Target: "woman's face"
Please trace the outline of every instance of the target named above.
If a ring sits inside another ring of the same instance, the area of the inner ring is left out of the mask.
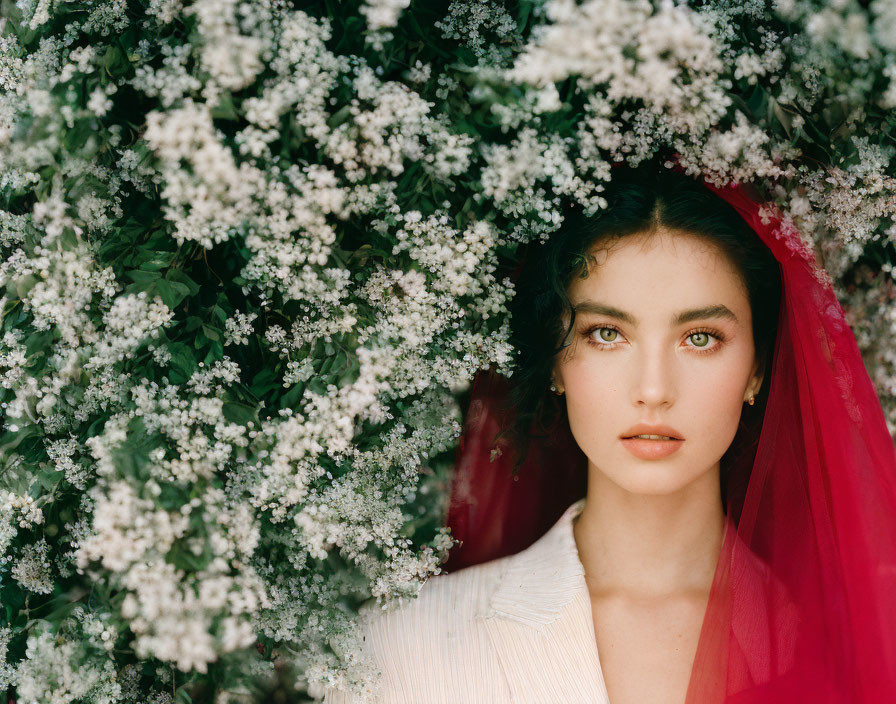
[[[591,250],[594,256],[587,279],[575,278],[567,292],[577,312],[573,344],[557,356],[554,369],[555,385],[564,391],[572,434],[592,465],[620,487],[636,494],[668,494],[683,488],[709,472],[718,471],[719,460],[734,439],[745,400],[758,391],[762,381],[754,348],[751,311],[746,288],[737,270],[717,245],[690,234],[660,228],[654,236],[630,235],[615,241],[608,253],[601,245]],[[661,446],[653,440],[627,441],[622,438],[637,424],[669,426],[684,440],[668,444],[674,451],[663,457],[648,457]]]

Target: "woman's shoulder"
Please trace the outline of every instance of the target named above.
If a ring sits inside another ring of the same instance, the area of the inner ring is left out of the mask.
[[[364,607],[359,615],[365,659],[381,674],[374,688],[376,702],[443,701],[496,701],[506,696],[505,686],[490,646],[484,623],[479,617],[486,612],[489,599],[504,572],[512,563],[514,556],[508,556],[428,578],[415,597],[394,602],[383,608],[374,603]],[[324,704],[354,704],[357,700],[345,693],[329,690]],[[462,692],[457,688],[475,686],[478,692]]]
[[[425,634],[430,636],[447,635],[459,628],[472,626],[486,608],[491,595],[498,584],[501,576],[512,563],[515,556],[511,555],[451,572],[432,576],[422,585],[416,597],[397,601],[384,609],[375,605],[368,606],[364,611],[363,620],[364,628],[373,636],[382,638],[402,635]]]

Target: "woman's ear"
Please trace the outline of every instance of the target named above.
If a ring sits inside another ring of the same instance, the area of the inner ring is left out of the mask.
[[[563,395],[565,389],[556,363],[552,369],[550,384],[550,388],[552,392],[558,395]]]
[[[758,395],[763,383],[765,375],[764,360],[757,355],[756,361],[754,363],[752,372],[747,390],[747,397]]]

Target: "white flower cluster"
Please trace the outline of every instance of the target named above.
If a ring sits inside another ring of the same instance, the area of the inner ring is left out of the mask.
[[[551,23],[535,28],[532,41],[504,77],[529,87],[521,111],[496,104],[503,125],[510,126],[522,118],[537,126],[539,114],[563,107],[554,85],[573,76],[586,105],[573,143],[542,145],[536,140],[555,139],[524,128],[511,146],[494,146],[485,151],[490,166],[484,173],[484,191],[500,200],[514,193],[509,215],[536,214],[547,222],[557,219],[558,203],[539,193],[537,182],[550,183],[550,194],[570,194],[591,213],[604,206],[600,183],[610,178],[608,159],[636,164],[654,154],[662,142],[675,149],[686,172],[701,175],[716,184],[760,178],[776,179],[794,176],[794,171],[779,164],[800,154],[798,150],[774,141],[739,110],[731,110],[730,81],[725,75],[727,65],[735,65],[735,77],[748,77],[751,81],[783,67],[783,56],[772,32],[763,32],[761,54],[743,46],[736,52],[726,43],[724,10],[707,9],[698,12],[683,4],[592,0],[578,5],[570,0],[552,0],[544,6]],[[537,222],[526,225],[522,239],[556,229]],[[538,174],[532,164],[555,163],[553,173]],[[524,175],[530,186],[515,192],[507,187],[520,183]],[[733,112],[734,124],[727,128],[722,121]]]
[[[25,659],[18,665],[14,680],[19,700],[30,703],[69,704],[87,699],[98,704],[114,704],[120,700],[121,690],[116,681],[115,664],[110,660],[85,659],[82,644],[56,635],[46,630],[37,634],[28,635]]]
[[[98,88],[93,91],[87,103],[87,108],[98,117],[103,117],[111,108],[113,104],[109,96],[115,93],[117,89],[116,84],[110,84],[104,89]]]
[[[106,613],[101,616],[87,612],[83,607],[79,606],[72,609],[72,615],[80,624],[81,631],[89,642],[95,647],[110,651],[114,649],[118,634],[113,626],[108,625],[110,614]]]
[[[879,99],[880,106],[886,109],[896,109],[896,55],[896,4],[888,0],[874,0],[869,4],[874,16],[871,27],[871,31],[877,44],[889,53],[888,61],[884,71],[885,77],[889,79],[889,86]]]
[[[209,78],[203,87],[206,96],[215,95],[220,88],[237,92],[252,83],[259,72],[264,68],[262,54],[269,51],[269,15],[271,4],[267,2],[254,3],[250,6],[243,5],[236,0],[197,0],[186,8],[186,15],[195,15],[198,22],[197,30],[201,36],[200,62],[203,70],[208,74]],[[268,30],[246,35],[241,32],[241,23],[250,31],[261,28]]]
[[[460,40],[485,64],[501,65],[508,54],[507,50],[495,43],[487,41],[487,35],[493,33],[497,41],[501,43],[508,42],[514,38],[517,33],[517,23],[501,3],[496,3],[491,0],[452,0],[448,8],[445,18],[436,22],[435,26],[442,30],[442,35],[447,38]]]
[[[389,354],[388,347],[376,351],[376,357],[381,365],[382,391],[388,387],[394,396],[405,396],[421,392],[433,382],[449,387],[457,383],[457,377],[469,378],[471,369],[504,359],[509,349],[506,336],[495,335],[486,339],[482,334],[462,329],[466,312],[449,295],[428,290],[426,276],[420,271],[387,270],[377,266],[365,284],[360,293],[378,314],[374,324],[359,331],[358,340],[362,344],[369,339],[384,340],[404,351],[401,355]],[[468,358],[460,359],[452,355],[440,355],[430,347],[446,332],[455,330],[456,346],[478,339],[482,343],[468,346]],[[510,283],[505,280],[496,290],[498,297],[505,296]],[[371,407],[364,415],[373,418]],[[383,416],[379,409],[376,416]]]
[[[335,308],[347,295],[346,288],[349,272],[338,266],[328,266],[336,236],[334,225],[326,220],[329,214],[346,217],[345,193],[337,184],[333,173],[323,168],[294,166],[285,173],[289,183],[270,183],[258,205],[272,215],[259,215],[258,225],[249,229],[244,241],[253,254],[243,269],[243,276],[253,281],[258,288],[270,295],[283,294],[287,299],[302,301],[319,308]]]
[[[35,543],[24,546],[20,556],[13,567],[11,573],[14,579],[24,588],[32,592],[42,594],[48,594],[53,592],[54,580],[49,560],[49,544],[42,539]]]
[[[96,563],[112,574],[113,582],[127,593],[121,604],[121,613],[135,636],[134,647],[140,657],[152,656],[175,663],[182,671],[204,671],[220,654],[247,647],[256,641],[251,616],[268,605],[264,585],[246,561],[257,543],[258,533],[248,508],[228,505],[223,491],[211,488],[176,512],[159,509],[153,499],[141,498],[135,488],[120,479],[111,483],[106,491],[96,490],[96,505],[91,533],[81,542],[76,552],[78,568],[94,573]],[[177,543],[201,557],[207,542],[213,553],[206,566],[188,575],[165,559]],[[201,540],[189,533],[191,520],[198,520],[210,530],[210,535]],[[156,497],[162,490],[156,483],[150,481],[145,488]]]
[[[848,322],[862,351],[864,361],[871,371],[873,381],[883,394],[890,397],[896,396],[896,272],[892,264],[885,264],[883,271],[874,273],[867,265],[860,268],[857,280],[861,287],[852,284],[847,287],[838,287],[838,297],[843,301]],[[891,434],[896,435],[896,418],[888,415],[887,420]]]
[[[369,29],[374,31],[389,27],[395,26],[402,11],[410,5],[410,0],[365,0],[360,9],[361,13],[366,17]]]
[[[325,143],[329,132],[327,100],[341,73],[350,67],[347,60],[330,52],[325,45],[333,36],[330,20],[313,18],[304,12],[298,11],[281,18],[279,40],[269,66],[277,78],[268,81],[262,86],[259,96],[247,98],[243,104],[246,120],[263,130],[277,126],[282,115],[289,112],[301,128],[319,147]]]
[[[361,66],[353,83],[358,97],[348,107],[353,120],[344,122],[331,132],[327,139],[326,152],[335,163],[344,165],[348,180],[357,181],[384,168],[393,176],[403,173],[407,162],[417,163],[438,179],[445,181],[467,170],[470,160],[473,137],[452,132],[443,116],[431,116],[434,104],[424,100],[415,92],[402,83],[379,81],[371,67]],[[362,106],[368,102],[371,107],[365,110]]]
[[[509,79],[540,86],[576,75],[583,90],[598,87],[611,101],[620,102],[626,99],[637,99],[671,128],[684,133],[700,133],[716,122],[729,104],[720,75],[724,68],[719,55],[719,47],[701,26],[700,19],[688,6],[667,1],[661,2],[656,10],[648,0],[589,0],[579,5],[573,0],[551,0],[546,6],[546,14],[552,23],[539,26],[534,42],[529,45],[508,73]]]
[[[153,301],[148,301],[146,291],[118,296],[103,316],[104,334],[95,346],[91,360],[83,365],[86,370],[100,369],[134,357],[134,351],[148,339],[158,338],[160,331],[173,320],[174,314],[157,295]]]
[[[265,189],[266,181],[264,174],[245,163],[238,166],[231,151],[222,144],[223,135],[214,127],[208,104],[197,104],[188,98],[182,107],[165,112],[153,111],[146,115],[145,141],[161,160],[165,183],[162,194],[166,204],[166,217],[176,225],[174,235],[178,242],[196,241],[206,248],[227,240],[242,221],[246,213],[252,211],[252,195]],[[181,159],[189,165],[188,170],[181,167]]]
[[[12,633],[12,629],[8,627],[0,627],[0,690],[8,688],[14,680],[15,671],[13,666],[9,664],[7,657],[8,647]]]
[[[191,58],[191,44],[162,44],[160,52],[163,57],[159,67],[144,65],[138,66],[135,71],[135,76],[131,83],[134,87],[150,97],[158,97],[163,108],[169,108],[186,96],[201,89],[202,82],[186,70],[187,63]]]
[[[433,276],[433,288],[437,291],[448,293],[455,298],[466,296],[477,296],[483,293],[483,289],[495,283],[489,275],[483,276],[481,270],[495,266],[493,251],[497,241],[497,234],[487,222],[479,221],[469,226],[462,234],[450,225],[450,218],[447,212],[434,213],[425,218],[418,210],[395,214],[401,227],[394,228],[391,233],[397,241],[392,254],[407,251],[410,257],[428,270]]]
[[[420,479],[419,474],[423,462],[428,454],[443,451],[449,448],[453,440],[460,436],[460,410],[454,397],[431,390],[412,402],[407,424],[399,422],[382,436],[382,447],[360,451],[356,448],[352,454],[353,478],[345,481],[361,480],[367,473],[372,482],[383,467],[389,467],[393,473],[400,472],[396,485],[402,494],[413,493]]]
[[[23,17],[27,22],[29,28],[33,30],[50,20],[50,14],[55,4],[55,0],[24,0],[20,6],[23,12]]]
[[[163,25],[171,23],[172,21],[183,8],[183,0],[151,0],[147,9],[147,13]]]
[[[92,532],[78,548],[77,555],[79,569],[86,569],[91,562],[98,561],[105,568],[113,572],[125,572],[134,564],[144,560],[148,552],[164,555],[170,550],[174,542],[185,535],[189,524],[188,516],[157,508],[153,500],[140,498],[135,489],[122,480],[113,482],[101,496],[95,496],[96,505],[93,518]]]
[[[7,508],[6,501],[0,511],[0,553],[5,553],[17,533],[13,512]],[[8,559],[4,559],[3,562],[8,562]],[[26,521],[25,526],[29,525]]]
[[[689,145],[677,140],[675,142],[679,147],[680,163],[689,174],[705,174],[706,180],[717,185],[722,185],[732,182],[748,182],[755,178],[779,179],[794,177],[795,171],[792,166],[782,167],[779,163],[797,155],[798,151],[779,144],[769,146],[770,138],[761,128],[750,123],[744,113],[737,109],[735,113],[735,124],[727,129],[716,130],[709,134],[702,146]]]
[[[237,311],[233,316],[225,321],[225,346],[232,345],[244,345],[248,344],[249,337],[254,331],[252,323],[259,316],[253,312],[248,314]]]
[[[113,369],[125,359],[132,359],[136,350],[171,322],[173,313],[158,299],[147,303],[145,292],[113,298],[118,288],[111,268],[98,269],[84,245],[62,250],[55,246],[36,246],[30,255],[20,248],[0,264],[0,283],[15,287],[21,297],[25,310],[31,312],[35,329],[57,331],[61,338],[43,376],[20,374],[12,370],[3,376],[16,395],[6,406],[6,419],[46,423],[48,427],[57,428],[67,423],[62,409],[82,418],[118,397],[122,382]],[[23,354],[21,346],[15,345],[15,337],[4,337],[4,345],[12,344],[9,353],[13,361]],[[82,372],[88,372],[89,384],[79,388]],[[102,321],[97,320],[97,311],[104,311]],[[7,301],[5,295],[0,300],[0,305]]]
[[[857,59],[868,59],[872,46],[866,16],[861,12],[843,12],[844,8],[827,7],[813,13],[806,24],[807,33],[812,40],[831,43],[837,46],[843,51]]]
[[[29,496],[22,496],[9,492],[2,496],[3,500],[0,504],[0,515],[22,528],[29,528],[33,525],[38,525],[43,524],[44,520],[43,512],[36,504],[33,498]]]
[[[292,363],[291,367],[306,369],[311,360],[305,358],[301,350],[314,347],[319,340],[329,343],[336,337],[353,331],[358,322],[358,304],[354,301],[346,301],[344,305],[338,307],[333,303],[328,305],[325,311],[318,316],[312,317],[306,314],[296,317],[291,325],[289,338],[280,326],[272,325],[265,332],[265,337],[272,351],[280,353],[283,358],[289,358],[291,351],[300,355],[300,361]]]
[[[460,430],[457,420],[460,411],[452,399],[433,392],[424,400],[415,401],[407,416],[419,424],[408,428],[397,426],[383,438],[379,448],[353,454],[353,470],[334,482],[322,495],[309,497],[306,510],[296,516],[296,532],[289,543],[294,552],[290,557],[297,567],[305,565],[309,548],[325,555],[334,550],[357,566],[373,585],[377,600],[385,605],[416,595],[422,579],[439,572],[435,554],[442,555],[447,546],[445,539],[437,539],[433,548],[420,554],[407,539],[394,540],[406,518],[395,507],[412,498],[406,492],[420,480],[420,462],[434,448],[445,448]],[[329,640],[341,659],[337,661],[325,653],[308,656],[305,672],[309,694],[322,694],[324,684],[362,689],[371,682],[372,664],[362,660],[357,630],[348,623]],[[339,582],[308,579],[284,581],[274,588],[275,610],[262,620],[267,635],[280,637],[303,622],[310,603],[330,603],[338,594]],[[368,553],[374,545],[384,557],[374,558]],[[401,475],[393,475],[389,468],[400,468]],[[301,638],[307,631],[303,628],[297,637]]]
[[[238,378],[239,367],[226,361],[199,370],[187,381],[188,394],[172,385],[161,389],[155,384],[136,385],[132,392],[145,432],[167,435],[179,452],[175,458],[166,460],[164,451],[149,452],[152,478],[139,490],[128,480],[117,478],[116,452],[127,439],[127,415],[108,421],[103,435],[91,437],[87,443],[97,462],[97,473],[104,479],[91,491],[95,504],[90,531],[79,539],[75,554],[78,570],[99,577],[99,568],[126,592],[120,615],[128,621],[140,657],[153,656],[173,662],[181,669],[203,671],[222,654],[254,644],[253,616],[268,605],[265,587],[249,564],[261,535],[251,505],[228,498],[224,491],[205,482],[232,462],[234,448],[248,444],[243,428],[225,420],[219,395]],[[194,486],[201,492],[175,510],[162,508],[158,503],[164,485],[172,481]],[[182,552],[202,562],[190,573],[170,563],[171,556]],[[202,428],[212,427],[212,442]]]
[[[759,25],[756,30],[761,34],[760,51],[753,51],[748,48],[738,51],[728,47],[725,52],[726,60],[730,60],[734,68],[733,76],[735,80],[746,79],[748,84],[753,85],[758,84],[761,78],[768,77],[770,84],[778,81],[777,74],[784,66],[786,59],[786,54],[784,48],[790,44],[792,38],[763,26]]]
[[[5,332],[0,343],[0,367],[3,371],[0,377],[0,386],[5,389],[11,389],[19,384],[25,372],[24,367],[26,359],[26,348],[21,342],[24,337],[24,332],[14,329]]]
[[[561,221],[560,205],[564,196],[576,199],[592,210],[606,205],[598,192],[603,189],[599,184],[582,178],[576,169],[570,140],[556,135],[540,135],[531,127],[523,128],[509,145],[492,144],[484,147],[483,155],[487,165],[481,172],[482,191],[478,198],[493,200],[513,222],[512,238],[524,241],[545,236],[556,229]],[[591,164],[592,170],[601,170],[597,164]],[[537,216],[536,221],[525,217],[531,214]],[[609,171],[609,164],[604,164],[604,170]]]
[[[79,443],[76,437],[70,436],[69,438],[56,440],[46,441],[46,451],[56,470],[64,473],[66,481],[76,488],[83,491],[86,487],[89,474],[89,468],[74,459],[77,454],[83,455],[86,451],[86,447]]]

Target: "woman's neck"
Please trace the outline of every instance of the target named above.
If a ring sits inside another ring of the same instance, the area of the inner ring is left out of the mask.
[[[696,481],[675,494],[657,495],[633,494],[620,487],[589,463],[588,491],[584,508],[572,525],[575,539],[591,596],[623,595],[635,598],[650,598],[697,592],[709,593],[723,541],[726,521],[721,502],[718,471],[707,471]]]

